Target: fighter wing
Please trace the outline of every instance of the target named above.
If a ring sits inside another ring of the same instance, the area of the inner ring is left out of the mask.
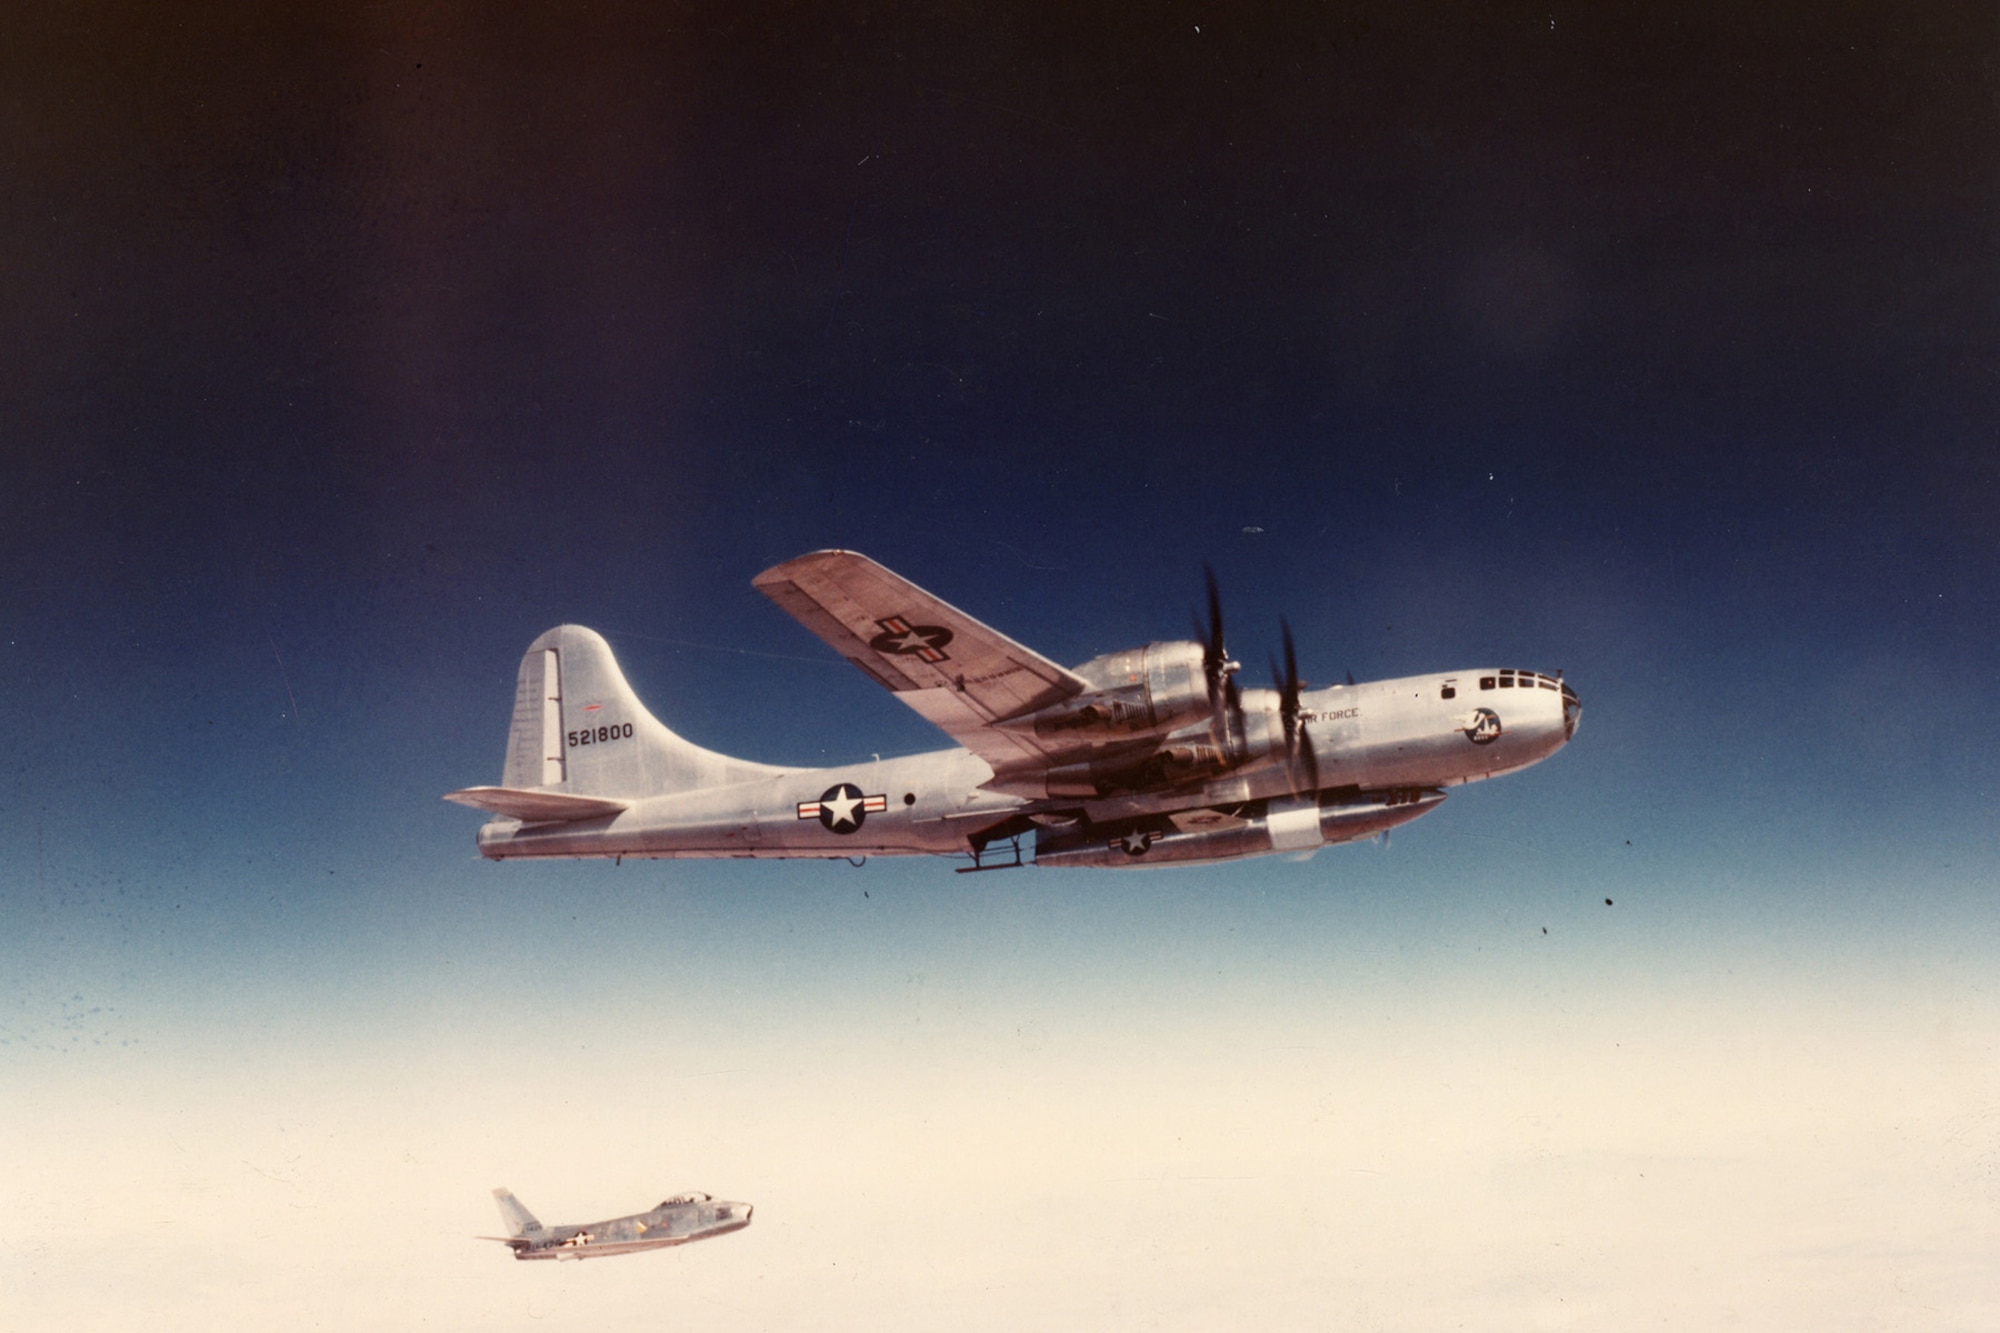
[[[994,767],[1002,770],[1045,761],[1049,757],[1032,733],[999,729],[995,724],[1085,692],[1085,681],[865,557],[853,552],[832,550],[806,554],[765,571],[752,584],[877,682]]]

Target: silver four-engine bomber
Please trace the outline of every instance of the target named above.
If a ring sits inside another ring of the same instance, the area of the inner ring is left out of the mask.
[[[446,796],[495,815],[477,834],[485,857],[858,857],[919,853],[970,856],[969,870],[1019,866],[1025,836],[1038,866],[1144,867],[1296,852],[1377,835],[1434,809],[1449,787],[1511,772],[1547,758],[1575,735],[1581,704],[1560,675],[1487,667],[1306,690],[1298,676],[1288,627],[1273,689],[1241,688],[1223,641],[1221,605],[1211,576],[1203,637],[1109,654],[1070,669],[1042,657],[859,554],[838,550],[810,553],[763,572],[753,584],[867,675],[951,736],[960,748],[825,769],[777,766],[725,757],[684,740],[652,717],[627,684],[605,640],[590,629],[563,625],[536,638],[522,660],[502,782]]]
[[[647,1212],[587,1224],[545,1226],[504,1187],[492,1191],[510,1235],[503,1237],[479,1237],[509,1244],[517,1260],[578,1260],[675,1246],[726,1234],[748,1227],[754,1210],[751,1204],[716,1200],[701,1191],[672,1196]]]

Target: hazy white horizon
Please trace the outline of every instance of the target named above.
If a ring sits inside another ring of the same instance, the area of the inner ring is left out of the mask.
[[[1347,1327],[1985,1329],[1999,1319],[2000,1008],[1977,974],[1978,932],[1930,949],[1910,941],[1843,953],[1846,925],[1763,927],[1727,946],[1667,922],[1576,912],[1545,936],[1520,905],[1491,899],[1443,919],[1357,902],[1340,883],[1387,863],[1356,850],[1210,878],[1033,874],[977,893],[928,863],[839,876],[759,867],[651,869],[652,880],[562,869],[599,945],[526,933],[474,957],[429,925],[379,936],[354,980],[127,993],[60,1044],[16,1039],[3,1067],[7,1225],[0,1321],[10,1327],[187,1329],[293,1323],[345,1328],[588,1328],[682,1316],[716,1329]],[[490,1241],[499,1183],[551,1222],[632,1212],[684,1187],[756,1204],[750,1230],[679,1250],[571,1265],[518,1265]]]

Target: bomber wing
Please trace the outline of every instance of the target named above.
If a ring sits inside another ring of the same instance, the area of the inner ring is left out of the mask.
[[[1087,682],[858,553],[827,549],[798,557],[758,574],[752,584],[867,675],[998,770],[1046,762],[1050,757],[1031,732],[1004,730],[996,725],[1085,692]]]

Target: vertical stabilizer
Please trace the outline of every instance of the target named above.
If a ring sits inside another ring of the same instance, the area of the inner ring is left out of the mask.
[[[505,1225],[510,1235],[514,1237],[528,1237],[540,1234],[544,1231],[542,1224],[524,1207],[508,1189],[501,1187],[492,1191]]]
[[[502,785],[505,789],[550,791],[572,796],[630,799],[768,777],[782,770],[723,756],[687,742],[656,720],[633,693],[604,638],[588,628],[568,624],[544,633],[531,644],[521,662]]]

